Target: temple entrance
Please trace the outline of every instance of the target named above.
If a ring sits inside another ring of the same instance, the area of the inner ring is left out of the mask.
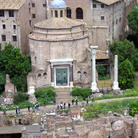
[[[59,68],[61,69],[56,69],[56,86],[67,86],[68,84],[68,73],[67,68]]]

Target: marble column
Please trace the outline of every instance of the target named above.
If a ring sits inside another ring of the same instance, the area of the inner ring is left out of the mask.
[[[112,86],[113,90],[119,90],[121,89],[117,86],[119,86],[118,81],[118,55],[115,55],[114,64],[114,77],[113,88]]]
[[[54,86],[54,69],[52,64],[51,66],[51,86],[55,87]]]
[[[74,65],[70,64],[70,87],[73,87],[73,66]]]
[[[96,77],[96,57],[95,59],[96,55],[96,48],[97,50],[98,46],[90,46],[90,47],[92,50],[92,81],[91,86],[92,92],[99,92],[99,89],[97,88]]]

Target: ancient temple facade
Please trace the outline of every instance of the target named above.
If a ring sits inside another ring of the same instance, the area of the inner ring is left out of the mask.
[[[91,51],[89,41],[89,34],[87,26],[85,23],[79,22],[65,17],[65,11],[66,5],[63,0],[55,0],[50,4],[51,12],[51,18],[35,24],[33,32],[29,36],[29,45],[33,71],[28,75],[27,83],[28,81],[28,89],[33,86],[37,89],[42,88],[47,86],[62,87],[70,87],[77,86],[81,81],[81,87],[90,87],[92,79],[91,70]]]

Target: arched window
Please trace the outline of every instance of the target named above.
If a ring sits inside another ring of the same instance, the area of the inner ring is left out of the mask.
[[[51,9],[51,17],[53,17],[53,11]]]
[[[81,8],[77,8],[76,11],[76,19],[83,19],[83,10]]]
[[[61,10],[60,13],[60,17],[63,17],[63,10]]]
[[[71,18],[71,10],[68,6],[66,12],[67,15],[65,15],[69,18]]]
[[[58,13],[56,9],[55,14],[56,19],[58,17]]]

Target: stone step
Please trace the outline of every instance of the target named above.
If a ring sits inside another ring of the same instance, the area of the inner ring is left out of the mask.
[[[71,92],[56,92],[56,95],[71,95]]]
[[[71,103],[72,98],[71,93],[71,89],[69,88],[55,88],[56,96],[56,103],[59,104],[62,102],[65,103]]]
[[[55,92],[66,92],[64,91],[68,92],[71,92],[71,89],[69,88],[55,88]]]
[[[70,95],[57,95],[56,98],[66,98],[72,96]]]

